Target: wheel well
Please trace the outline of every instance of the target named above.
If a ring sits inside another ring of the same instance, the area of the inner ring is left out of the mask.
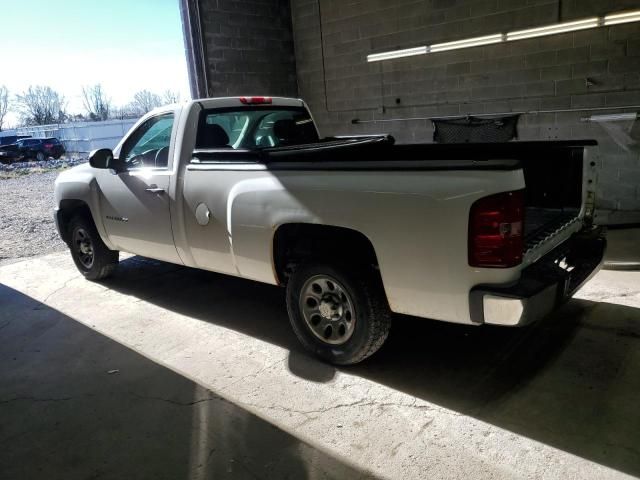
[[[310,258],[333,261],[349,261],[371,266],[377,268],[378,262],[372,243],[364,234],[348,228],[314,224],[302,224],[298,223],[281,225],[275,232],[273,242],[273,256],[276,273],[279,284],[283,285],[287,283],[289,277],[295,266]]]
[[[89,219],[93,220],[92,217],[91,212],[88,206],[84,201],[67,199],[69,200],[62,200],[57,213],[57,217],[60,234],[64,242],[68,244],[70,240],[69,236],[70,234],[68,227],[72,218],[77,215],[81,215]]]

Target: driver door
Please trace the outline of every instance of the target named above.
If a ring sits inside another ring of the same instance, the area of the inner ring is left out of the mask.
[[[170,112],[152,117],[143,122],[125,141],[119,153],[119,158],[125,167],[125,171],[115,174],[109,170],[99,170],[96,175],[99,191],[103,224],[110,241],[120,250],[174,263],[182,263],[174,244],[170,214],[170,181],[172,172],[170,160],[174,149],[174,113]]]

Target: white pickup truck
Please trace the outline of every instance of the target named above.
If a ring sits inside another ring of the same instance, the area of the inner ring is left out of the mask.
[[[574,292],[600,267],[606,243],[601,230],[592,225],[595,165],[587,156],[593,141],[516,142],[500,144],[439,144],[395,145],[391,136],[321,138],[307,107],[300,99],[260,97],[235,97],[196,100],[155,110],[139,120],[113,151],[104,148],[91,153],[90,162],[59,174],[55,188],[57,227],[82,275],[91,280],[103,279],[115,269],[119,251],[286,287],[287,310],[295,333],[307,349],[336,365],[360,362],[381,347],[390,330],[392,312],[469,325],[524,325],[546,315]]]

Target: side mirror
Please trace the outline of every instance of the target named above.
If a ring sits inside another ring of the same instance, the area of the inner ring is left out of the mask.
[[[90,165],[94,168],[103,169],[113,169],[118,171],[117,164],[114,158],[113,153],[111,149],[104,148],[91,151],[89,157],[89,161]]]

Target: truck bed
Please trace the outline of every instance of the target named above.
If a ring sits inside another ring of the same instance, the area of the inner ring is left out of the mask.
[[[597,145],[597,141],[589,140],[517,142],[499,143],[437,144],[417,144],[395,145],[393,137],[383,135],[363,137],[331,137],[314,144],[298,145],[258,150],[203,149],[194,151],[193,163],[260,163],[270,170],[388,171],[407,170],[509,170],[522,169],[525,177],[525,251],[530,250],[561,231],[577,220],[582,204],[583,168],[585,148]]]

